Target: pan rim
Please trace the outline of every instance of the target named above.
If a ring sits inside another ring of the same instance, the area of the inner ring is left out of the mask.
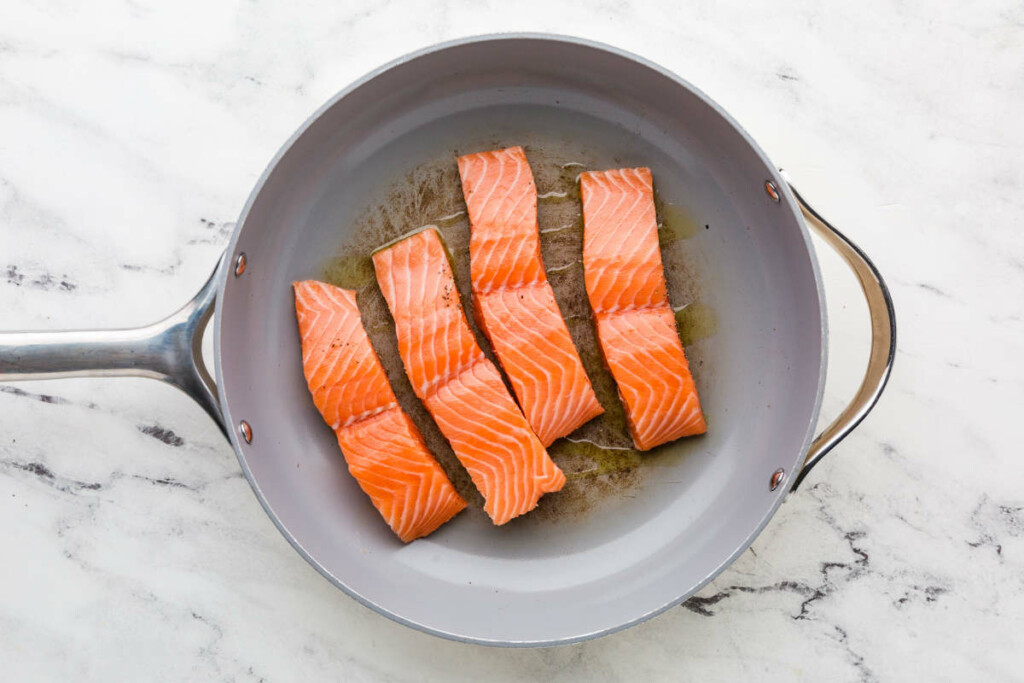
[[[314,111],[283,144],[260,175],[242,209],[227,249],[228,255],[233,255],[252,207],[281,160],[314,123],[328,110],[353,91],[382,74],[413,60],[438,52],[469,44],[509,40],[526,40],[560,42],[605,52],[641,65],[669,79],[697,96],[741,136],[743,140],[762,162],[779,193],[785,208],[796,218],[813,273],[819,309],[821,338],[817,388],[808,426],[800,449],[792,458],[785,485],[773,494],[771,504],[757,524],[729,555],[697,582],[660,606],[616,625],[557,638],[509,640],[487,638],[449,631],[406,618],[367,598],[349,586],[309,553],[298,538],[285,526],[267,499],[247,463],[240,438],[230,411],[221,363],[222,303],[231,269],[223,269],[218,287],[214,318],[214,352],[219,401],[230,441],[243,472],[264,511],[295,551],[332,584],[364,606],[396,622],[428,634],[459,642],[488,646],[526,648],[565,645],[593,639],[621,631],[650,619],[687,600],[721,573],[743,553],[761,533],[774,516],[790,490],[789,485],[800,468],[814,436],[823,398],[828,356],[828,322],[823,282],[811,236],[787,183],[765,153],[744,128],[723,108],[701,90],[675,73],[639,55],[599,41],[559,34],[535,32],[504,32],[469,36],[437,43],[403,55],[376,68],[350,83]]]

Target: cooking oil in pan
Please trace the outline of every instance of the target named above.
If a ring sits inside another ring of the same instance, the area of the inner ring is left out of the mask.
[[[684,208],[677,205],[666,203],[656,199],[656,205],[658,220],[658,229],[659,243],[663,248],[679,240],[694,237],[698,232],[698,225]]]
[[[718,326],[717,315],[712,307],[697,301],[678,307],[675,312],[678,329],[683,345],[688,346],[700,340],[711,337],[717,332]]]
[[[538,190],[538,214],[543,258],[555,296],[605,413],[548,447],[549,454],[568,476],[564,490],[544,497],[537,510],[512,524],[577,517],[594,509],[597,504],[636,495],[645,461],[660,460],[659,452],[678,454],[692,438],[645,453],[634,449],[614,381],[603,362],[597,342],[584,285],[582,262],[583,226],[578,175],[592,166],[587,151],[564,144],[525,147]],[[321,275],[326,282],[356,290],[365,327],[393,386],[399,402],[420,429],[427,444],[462,495],[475,507],[482,507],[482,499],[407,380],[398,351],[393,325],[385,300],[375,282],[371,252],[427,225],[436,226],[447,248],[465,311],[472,312],[469,265],[469,224],[456,163],[456,151],[419,166],[393,184],[381,201],[365,210],[351,233],[359,237],[342,245],[341,255],[327,261]],[[687,303],[676,312],[684,345],[713,335],[718,325],[712,308],[700,302],[699,279],[695,264],[664,251],[670,297]],[[659,240],[663,247],[698,234],[698,225],[683,208],[656,200],[659,218]],[[495,360],[471,314],[468,319],[486,356]],[[492,141],[485,148],[501,148],[515,142]]]
[[[359,291],[373,283],[375,276],[373,264],[370,255],[361,253],[349,252],[344,255],[331,259],[323,269],[322,280],[340,287]]]

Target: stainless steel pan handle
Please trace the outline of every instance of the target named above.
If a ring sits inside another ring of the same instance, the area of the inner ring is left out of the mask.
[[[795,188],[787,176],[783,173],[808,225],[834,249],[839,253],[857,277],[866,298],[871,322],[872,338],[867,370],[858,391],[843,412],[815,438],[811,445],[803,466],[794,481],[792,491],[797,488],[815,465],[835,446],[847,436],[870,412],[879,400],[891,373],[896,349],[896,325],[894,308],[890,293],[880,273],[864,252],[812,208]]]
[[[223,257],[218,267],[195,297],[179,310],[161,321],[140,328],[108,330],[0,333],[0,381],[48,379],[83,377],[135,376],[158,379],[182,390],[203,407],[226,435],[226,429],[219,405],[217,387],[202,358],[202,335],[214,309],[219,271],[224,263]]]

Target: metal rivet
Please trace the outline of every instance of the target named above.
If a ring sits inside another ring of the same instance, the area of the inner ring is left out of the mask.
[[[770,481],[770,490],[775,491],[781,483],[783,479],[786,471],[782,468],[778,468],[772,475]]]
[[[773,181],[769,180],[765,182],[765,189],[770,198],[776,203],[780,202],[781,197],[776,186]]]
[[[252,430],[249,424],[244,420],[242,420],[239,425],[239,429],[242,436],[247,443],[251,443],[252,439]]]
[[[234,272],[236,277],[241,276],[244,272],[246,268],[247,260],[244,251],[237,256],[236,260]]]

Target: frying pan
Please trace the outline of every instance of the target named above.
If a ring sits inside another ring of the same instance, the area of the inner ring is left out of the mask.
[[[747,134],[722,109],[681,78],[636,56],[580,39],[529,34],[478,37],[430,47],[371,73],[330,100],[295,133],[269,165],[243,208],[224,258],[195,299],[164,321],[132,330],[6,333],[0,336],[0,380],[95,376],[147,376],[173,384],[194,398],[225,432],[260,503],[292,546],[331,582],[367,606],[401,623],[450,639],[508,646],[548,645],[588,639],[632,625],[688,598],[745,550],[808,471],[868,413],[886,384],[894,355],[895,325],[891,301],[881,276],[863,253],[810,208]],[[706,363],[696,373],[710,427],[708,435],[685,446],[685,457],[658,460],[659,472],[629,504],[560,523],[490,526],[482,515],[463,514],[431,537],[403,546],[394,539],[348,475],[333,436],[314,410],[302,374],[290,282],[319,273],[325,256],[350,241],[357,214],[372,193],[426,158],[448,153],[489,131],[509,141],[543,132],[591,146],[595,165],[651,165],[661,192],[671,192],[709,227],[684,247],[702,265],[702,288],[717,310],[720,331],[694,349]],[[813,438],[826,372],[826,322],[822,286],[807,226],[840,252],[860,279],[871,312],[872,346],[866,379],[848,408],[818,438]],[[215,381],[201,358],[200,339],[213,312]]]

